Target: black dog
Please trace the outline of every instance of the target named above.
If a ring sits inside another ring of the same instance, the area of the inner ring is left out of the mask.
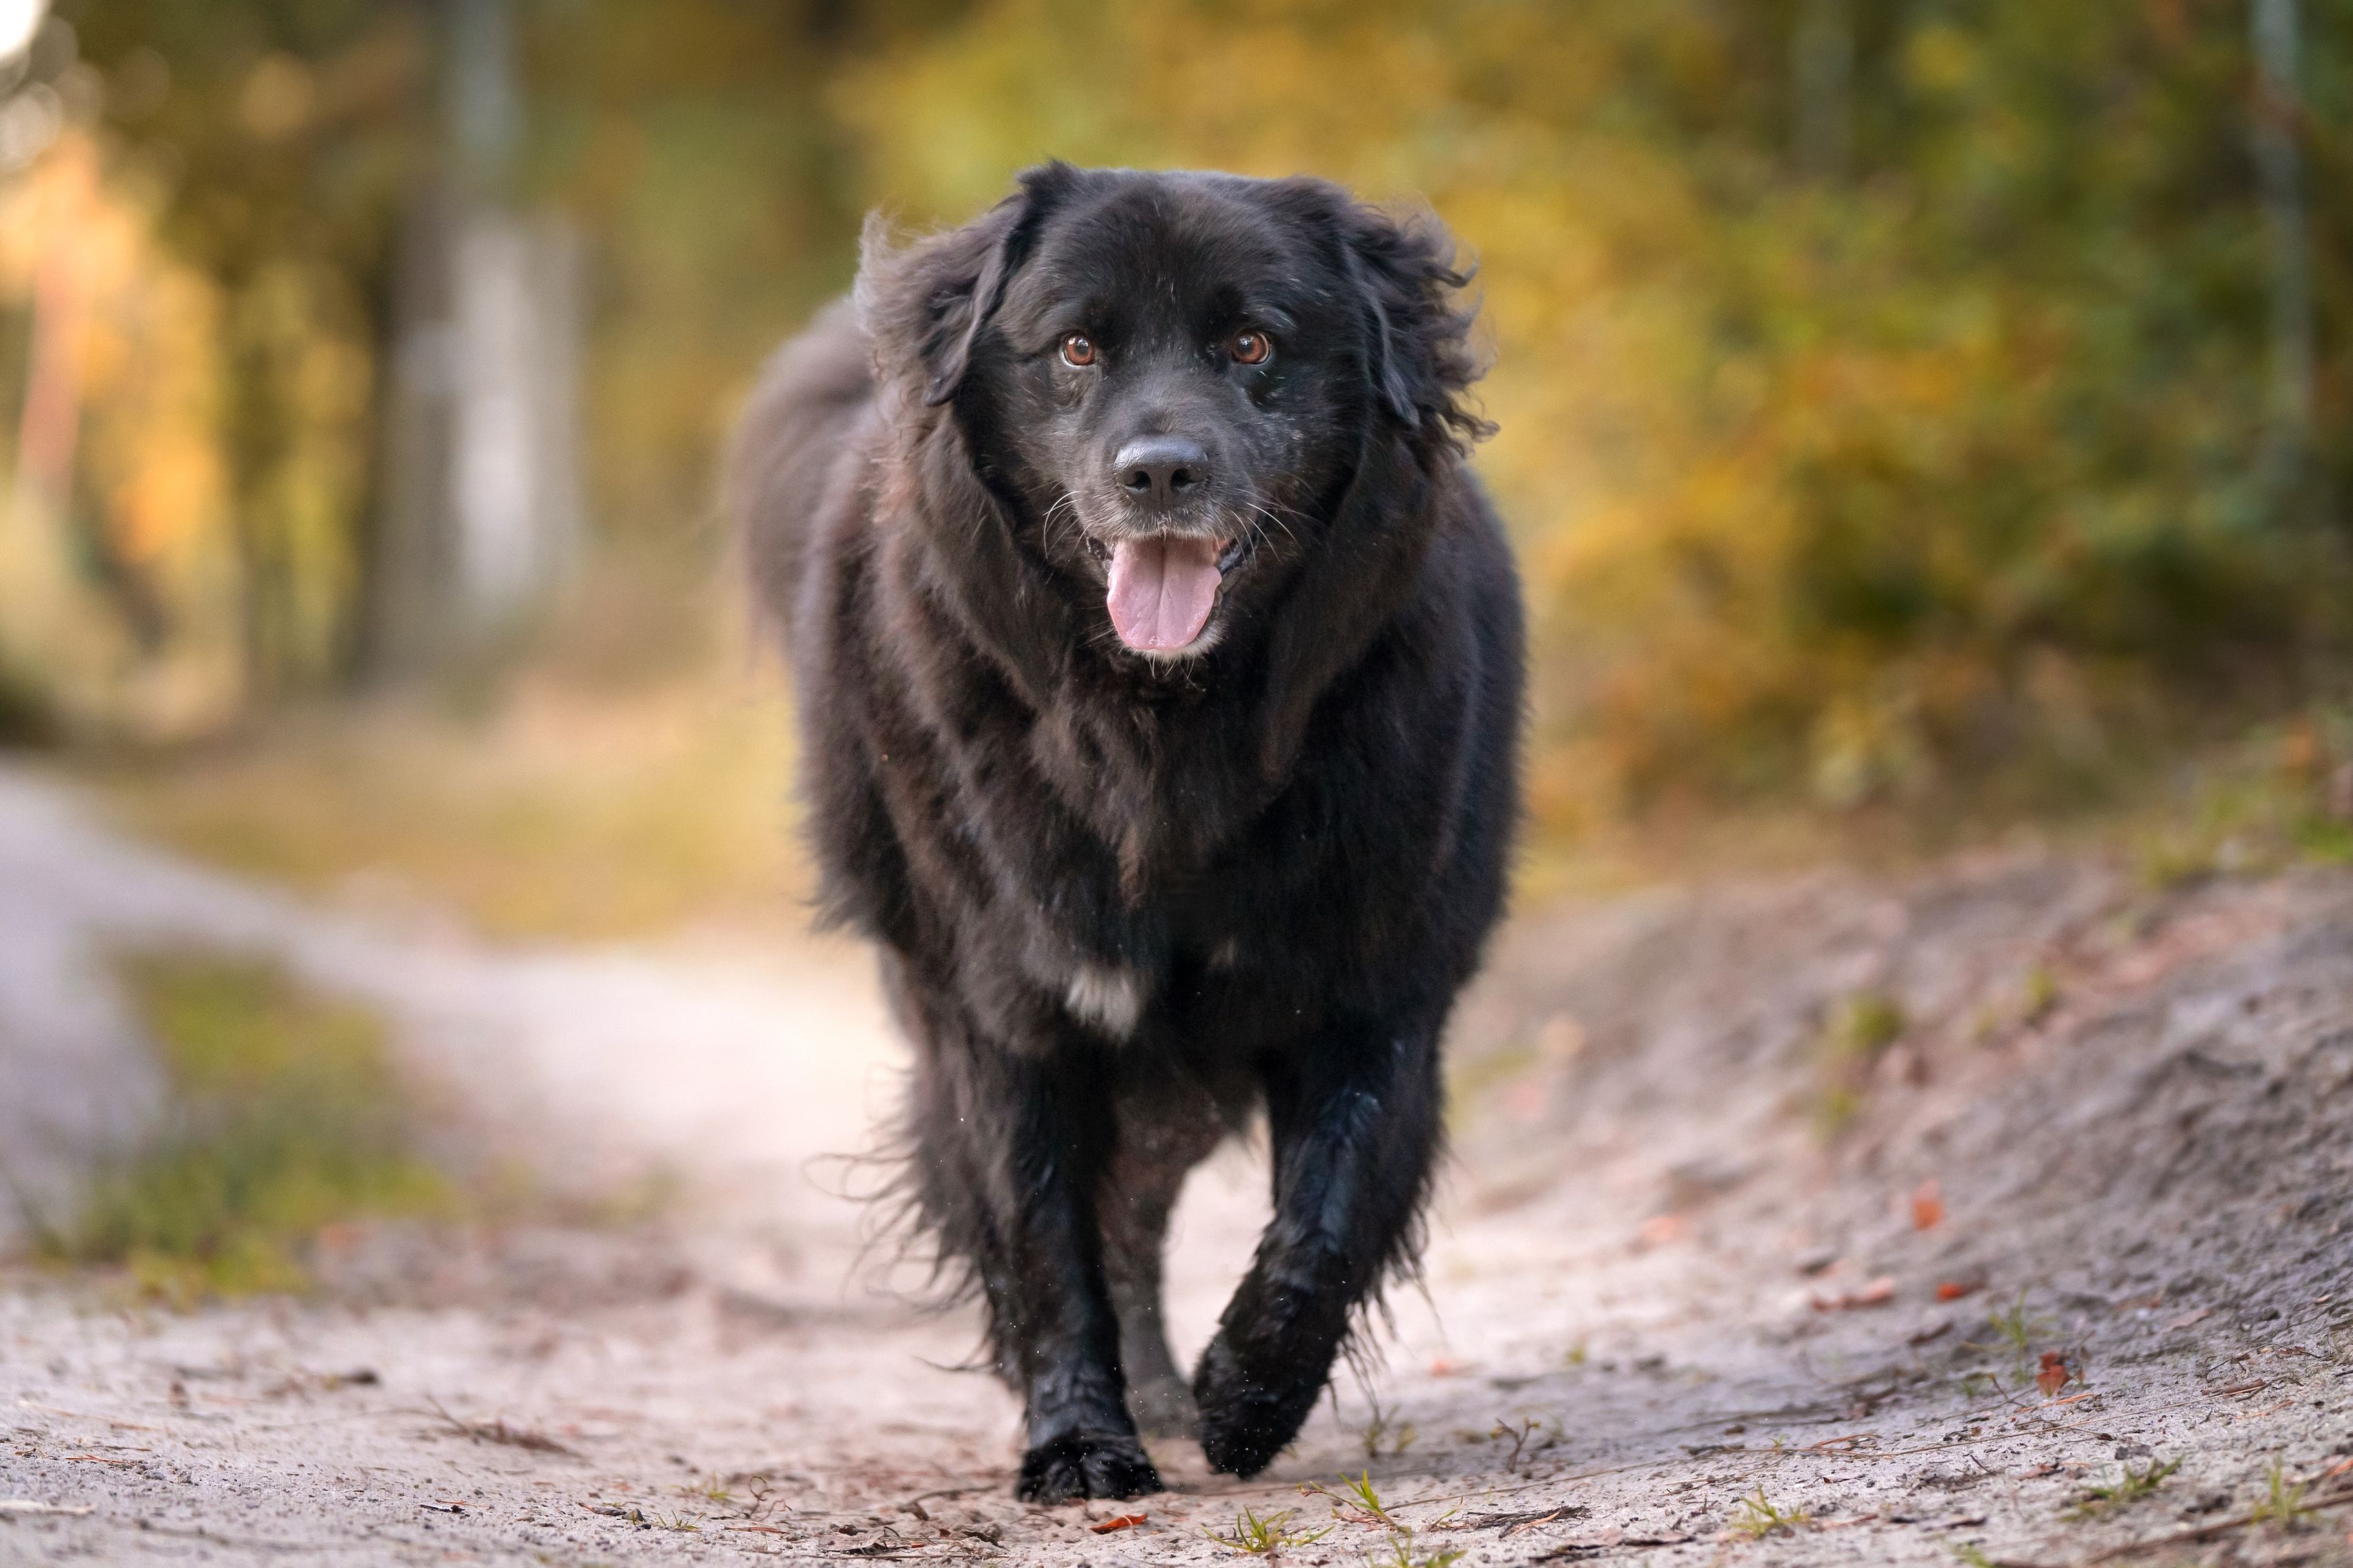
[[[778,355],[740,431],[730,483],[764,602],[784,626],[798,687],[803,773],[828,914],[879,943],[892,1000],[915,1047],[906,1196],[946,1262],[986,1295],[995,1365],[1026,1399],[1025,1498],[1132,1497],[1160,1486],[1136,1432],[1195,1430],[1218,1469],[1255,1474],[1296,1434],[1360,1308],[1413,1262],[1440,1129],[1440,1031],[1504,900],[1522,694],[1522,616],[1504,537],[1461,459],[1483,426],[1461,403],[1474,375],[1451,241],[1434,223],[1398,223],[1318,180],[1080,170],[1056,163],[1024,174],[1017,194],[969,226],[893,251],[871,226],[856,294]],[[1275,1215],[1187,1392],[1157,1318],[1164,1229],[1185,1172],[1263,1105],[1271,1128]]]

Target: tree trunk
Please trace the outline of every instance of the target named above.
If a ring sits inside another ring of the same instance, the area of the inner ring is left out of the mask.
[[[1852,153],[1852,85],[1854,40],[1850,0],[1801,0],[1791,46],[1792,121],[1793,149],[1799,167],[1819,177],[1835,179],[1846,174]]]
[[[509,199],[518,116],[507,0],[445,0],[449,171],[420,190],[408,217],[396,289],[396,345],[385,431],[385,500],[371,656],[378,679],[408,680],[481,660],[511,639],[573,567],[580,537],[576,393],[581,311],[576,236],[561,218],[519,216]]]
[[[2253,50],[2257,67],[2257,91],[2251,137],[2269,249],[2270,337],[2265,432],[2261,463],[2263,477],[2274,495],[2285,496],[2299,489],[2311,434],[2316,352],[2311,249],[2300,174],[2298,68],[2299,25],[2296,0],[2251,0],[2250,17]]]

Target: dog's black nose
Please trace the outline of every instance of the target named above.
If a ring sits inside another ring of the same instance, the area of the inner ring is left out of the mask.
[[[1163,436],[1133,440],[1121,448],[1114,460],[1114,480],[1130,501],[1149,507],[1164,507],[1185,499],[1205,483],[1208,476],[1208,455],[1199,444],[1186,437]]]

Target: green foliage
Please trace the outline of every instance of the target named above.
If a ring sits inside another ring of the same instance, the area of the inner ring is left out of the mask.
[[[143,1287],[183,1305],[205,1294],[300,1289],[307,1283],[301,1253],[324,1226],[368,1215],[445,1214],[455,1205],[451,1184],[414,1150],[414,1110],[388,1059],[381,1020],[364,1007],[312,994],[267,963],[179,953],[148,953],[124,959],[119,970],[156,1049],[166,1091],[166,1125],[145,1151],[99,1175],[69,1229],[48,1237],[49,1251],[68,1261],[122,1264]]]
[[[2181,772],[2183,783],[2160,816],[2142,826],[2132,846],[2142,879],[2154,889],[2172,889],[2220,875],[2264,873],[2295,863],[2342,864],[2353,859],[2353,714],[2340,709],[2324,709],[2284,724],[2259,726],[2238,743]]]
[[[219,401],[211,432],[226,478],[238,566],[242,643],[253,687],[270,695],[319,689],[346,672],[355,643],[379,475],[374,401],[391,322],[395,247],[407,199],[434,158],[432,52],[416,10],[342,0],[276,4],[255,0],[143,0],[140,5],[61,5],[109,86],[117,178],[160,193],[163,237],[216,290],[213,327]]]
[[[1480,259],[1499,436],[1480,459],[1522,546],[1538,637],[1537,812],[1556,833],[1698,800],[1938,811],[1957,798],[2052,804],[2092,797],[2202,731],[2340,692],[2353,573],[2345,546],[2353,208],[2339,196],[2353,146],[2353,0],[2303,5],[2304,151],[2321,355],[2309,460],[2283,469],[2265,418],[2271,258],[2248,147],[2251,63],[2242,6],[1994,0],[1853,7],[1850,86],[1799,89],[1794,6],[1654,0],[1584,6],[1422,0],[998,0],[746,6],[725,0],[517,0],[531,99],[518,195],[566,206],[589,232],[599,307],[585,386],[594,502],[606,531],[703,565],[712,535],[692,530],[730,401],[778,334],[849,280],[857,215],[881,204],[916,225],[965,219],[1036,159],[1328,174],[1383,199],[1429,199]],[[400,222],[418,181],[443,155],[429,9],[335,0],[64,0],[111,88],[121,161],[167,195],[165,230],[221,291],[222,424],[258,658],[294,687],[349,663],[382,474],[375,424]],[[2353,855],[2353,827],[2316,820],[2313,853]]]
[[[1324,173],[1377,195],[1426,195],[1477,255],[1498,360],[1487,399],[1504,431],[1482,460],[1525,547],[1543,653],[1537,809],[1554,826],[1684,795],[1917,803],[1998,773],[2045,798],[2094,788],[2192,700],[2262,700],[2342,630],[2347,573],[2321,495],[2267,489],[2261,476],[2266,251],[2246,168],[2246,22],[2232,7],[1933,4],[1857,13],[1849,168],[1831,172],[1791,157],[1790,9],[1651,0],[1606,6],[1257,4],[1086,6],[1066,0],[996,0],[842,78],[833,101],[866,149],[873,192],[923,221],[960,217],[1000,194],[1008,171],[1033,158]],[[2306,7],[2307,134],[2317,160],[2343,156],[2330,117],[2353,105],[2353,5]],[[2346,274],[2335,237],[2314,247],[2333,312]],[[2322,490],[2340,483],[2347,452],[2332,443],[2315,469]],[[1102,91],[1103,61],[1153,61]],[[2329,205],[2314,220],[2341,237],[2348,210]]]

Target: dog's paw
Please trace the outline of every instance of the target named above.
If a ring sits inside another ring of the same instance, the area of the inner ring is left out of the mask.
[[[1148,1437],[1193,1437],[1198,1435],[1199,1420],[1191,1388],[1173,1375],[1129,1387],[1127,1404],[1140,1433]]]
[[[1016,1491],[1021,1500],[1050,1504],[1078,1499],[1129,1499],[1164,1489],[1155,1468],[1134,1436],[1103,1432],[1082,1432],[1057,1438],[1029,1449],[1024,1456]]]
[[[1250,1377],[1221,1332],[1204,1352],[1196,1373],[1195,1387],[1203,1450],[1213,1469],[1246,1478],[1259,1473],[1295,1436],[1314,1405],[1323,1380],[1285,1379],[1270,1386]]]

